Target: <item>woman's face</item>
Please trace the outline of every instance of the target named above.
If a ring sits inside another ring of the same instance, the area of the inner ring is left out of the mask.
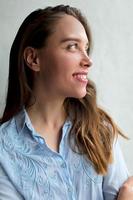
[[[46,47],[42,48],[39,52],[40,67],[39,76],[39,83],[43,84],[44,91],[47,94],[52,93],[52,95],[60,96],[64,98],[68,97],[81,98],[86,95],[87,77],[88,69],[91,64],[91,61],[87,54],[87,50],[89,45],[87,36],[85,30],[83,26],[77,19],[72,16],[68,15],[64,15],[57,24],[55,28],[55,32],[48,38]]]

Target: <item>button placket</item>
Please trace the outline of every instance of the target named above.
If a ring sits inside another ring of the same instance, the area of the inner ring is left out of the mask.
[[[61,170],[65,170],[63,174],[64,174],[64,180],[66,184],[67,189],[69,197],[69,199],[75,200],[74,196],[74,192],[72,182],[71,180],[69,171],[66,161],[65,162],[63,158],[61,158],[62,160],[62,164],[61,162],[60,167],[63,169]]]

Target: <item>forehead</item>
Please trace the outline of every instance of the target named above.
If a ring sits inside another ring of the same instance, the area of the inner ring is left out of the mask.
[[[72,37],[79,38],[79,40],[84,41],[82,42],[88,43],[88,39],[86,33],[86,32],[83,25],[82,25],[80,21],[79,21],[74,17],[70,15],[65,14],[60,20],[59,18],[59,20],[55,27],[55,31],[53,35],[53,38],[56,38],[56,40],[59,40],[63,38]]]

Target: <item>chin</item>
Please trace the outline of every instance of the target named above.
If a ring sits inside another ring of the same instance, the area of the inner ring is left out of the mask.
[[[86,96],[86,92],[84,95],[80,95],[76,98],[79,98],[80,99],[85,97]]]
[[[70,97],[80,99],[85,97],[86,95],[86,91],[81,93],[74,93],[76,94],[72,93],[74,94],[68,97]]]

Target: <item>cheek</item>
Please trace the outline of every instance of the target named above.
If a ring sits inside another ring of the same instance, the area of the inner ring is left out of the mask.
[[[74,54],[66,53],[68,54],[64,54],[59,57],[61,58],[55,61],[57,67],[57,71],[58,71],[65,74],[66,73],[71,73],[71,74],[76,71],[78,67],[80,62],[80,57],[78,55]]]
[[[47,58],[43,61],[42,65],[43,73],[43,77],[49,77],[49,79],[56,80],[66,79],[68,78],[69,80],[71,75],[78,69],[80,61],[80,56],[75,53],[57,52],[58,53],[50,54],[50,56],[46,55],[45,58]]]

